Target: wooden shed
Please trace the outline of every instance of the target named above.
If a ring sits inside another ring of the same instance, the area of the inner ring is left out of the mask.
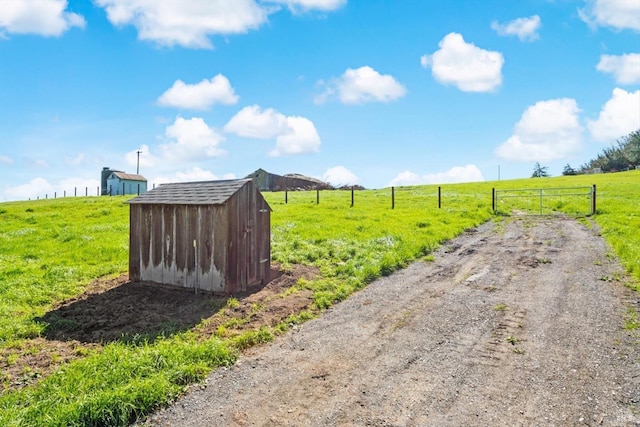
[[[129,273],[131,282],[147,282],[191,288],[226,294],[244,291],[251,286],[267,283],[270,277],[270,207],[251,180],[234,180],[165,184],[130,200],[130,244]]]

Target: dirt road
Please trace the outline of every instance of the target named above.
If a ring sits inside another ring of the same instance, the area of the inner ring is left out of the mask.
[[[589,425],[626,426],[640,425],[640,338],[638,332],[624,329],[629,307],[640,308],[640,295],[625,288],[617,278],[625,276],[596,232],[570,219],[543,220],[527,218],[487,224],[467,232],[441,249],[433,262],[419,262],[402,271],[375,282],[320,317],[293,330],[270,345],[252,350],[233,367],[215,371],[204,386],[198,387],[170,407],[148,418],[147,425],[170,426],[449,426]]]

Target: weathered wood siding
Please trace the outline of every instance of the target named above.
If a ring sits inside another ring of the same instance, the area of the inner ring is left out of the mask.
[[[227,242],[227,265],[228,289],[232,292],[244,291],[250,286],[268,282],[270,273],[270,208],[256,187],[246,185],[227,201],[227,220],[229,236]]]
[[[220,293],[231,293],[243,291],[253,285],[267,283],[270,275],[270,208],[254,185],[245,185],[223,204],[213,205],[130,204],[130,280],[140,281],[194,288]]]

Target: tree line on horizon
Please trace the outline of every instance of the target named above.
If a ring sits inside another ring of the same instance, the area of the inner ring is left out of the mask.
[[[622,171],[633,169],[640,165],[640,129],[638,129],[617,140],[612,146],[604,148],[602,152],[593,159],[583,164],[576,170],[568,164],[563,169],[562,175],[575,175],[584,174],[591,170],[598,169],[603,173]],[[544,177],[549,176],[547,166],[541,166],[538,161],[534,167],[532,177]]]

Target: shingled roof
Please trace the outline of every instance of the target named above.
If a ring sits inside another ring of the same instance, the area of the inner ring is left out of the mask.
[[[147,179],[146,178],[140,175],[134,174],[130,174],[122,172],[114,171],[113,174],[114,175],[122,180],[139,181],[145,181],[146,183]]]
[[[210,204],[217,205],[225,203],[228,199],[247,183],[251,182],[251,179],[242,179],[238,180],[229,180],[177,183],[162,184],[152,190],[138,196],[128,201],[129,204],[171,204],[194,205],[206,205]]]

